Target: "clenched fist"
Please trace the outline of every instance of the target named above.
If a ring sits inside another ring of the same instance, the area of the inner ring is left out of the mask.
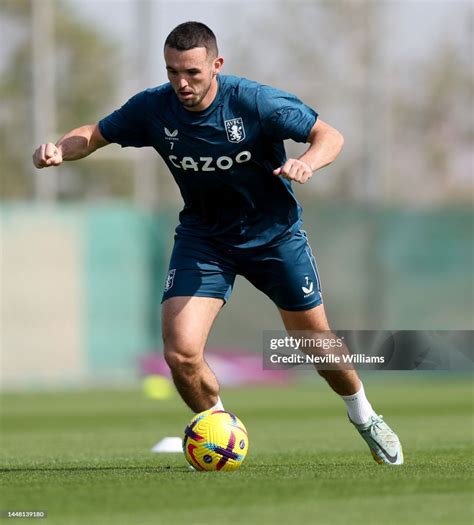
[[[35,151],[33,155],[33,162],[36,168],[40,169],[46,167],[57,166],[61,164],[63,160],[61,149],[52,143],[40,145]]]
[[[312,177],[312,171],[310,167],[304,162],[297,159],[288,159],[284,165],[274,170],[273,173],[274,175],[281,176],[287,179],[303,184]]]

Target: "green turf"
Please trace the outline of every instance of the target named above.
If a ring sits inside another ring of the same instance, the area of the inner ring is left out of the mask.
[[[320,380],[290,387],[269,387],[224,391],[223,398],[227,408],[237,413],[247,426],[250,437],[250,453],[242,468],[235,473],[201,473],[189,471],[182,456],[153,454],[148,451],[162,436],[179,434],[190,416],[177,398],[165,401],[148,400],[138,391],[108,391],[14,394],[2,395],[2,509],[48,510],[47,524],[246,524],[288,523],[323,524],[469,524],[473,517],[472,494],[472,383],[469,377],[417,374],[401,375],[386,373],[364,382],[375,407],[398,432],[404,445],[406,464],[399,468],[379,466],[372,459],[366,445],[346,420],[342,403]]]

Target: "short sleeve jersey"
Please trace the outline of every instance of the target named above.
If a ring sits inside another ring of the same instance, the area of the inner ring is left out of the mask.
[[[189,111],[182,106],[169,83],[142,92],[134,96],[123,106],[99,122],[99,129],[106,140],[127,147],[152,147],[162,156],[179,187],[184,203],[176,231],[178,235],[213,238],[218,242],[234,248],[256,247],[267,245],[298,229],[301,224],[301,208],[296,199],[289,181],[272,174],[273,170],[285,163],[286,157],[283,141],[288,138],[298,142],[305,142],[317,118],[317,113],[293,95],[240,77],[219,75],[217,95],[209,107],[201,112]]]

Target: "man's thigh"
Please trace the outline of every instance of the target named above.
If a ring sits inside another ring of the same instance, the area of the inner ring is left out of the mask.
[[[165,352],[177,352],[184,357],[197,357],[201,355],[203,351],[212,326],[223,304],[223,300],[218,298],[198,297],[189,297],[182,296],[168,298],[162,305],[162,333],[165,346]]]
[[[286,329],[289,331],[323,332],[327,332],[331,330],[326,316],[325,309],[323,304],[320,304],[310,309],[299,311],[290,311],[281,309],[278,309]]]
[[[266,294],[281,310],[292,311],[305,311],[322,304],[321,285],[316,262],[304,231],[298,231],[289,238],[273,246],[257,250],[243,262],[240,271],[251,283]]]

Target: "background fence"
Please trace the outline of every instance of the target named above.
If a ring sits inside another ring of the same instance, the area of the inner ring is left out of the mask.
[[[47,384],[75,384],[90,381],[131,381],[137,377],[139,358],[151,351],[160,349],[159,305],[171,247],[176,212],[156,214],[138,211],[126,203],[104,206],[61,205],[53,208],[5,206],[2,215],[2,295],[1,308],[2,330],[2,379],[4,386],[35,386]],[[450,210],[423,212],[365,207],[342,204],[318,206],[305,215],[305,226],[310,232],[322,279],[327,310],[333,326],[340,329],[465,329],[471,327],[473,306],[471,279],[470,225],[474,215],[468,210]],[[214,348],[261,352],[262,331],[281,329],[275,306],[242,278],[238,278],[233,296],[220,315],[208,345]]]

